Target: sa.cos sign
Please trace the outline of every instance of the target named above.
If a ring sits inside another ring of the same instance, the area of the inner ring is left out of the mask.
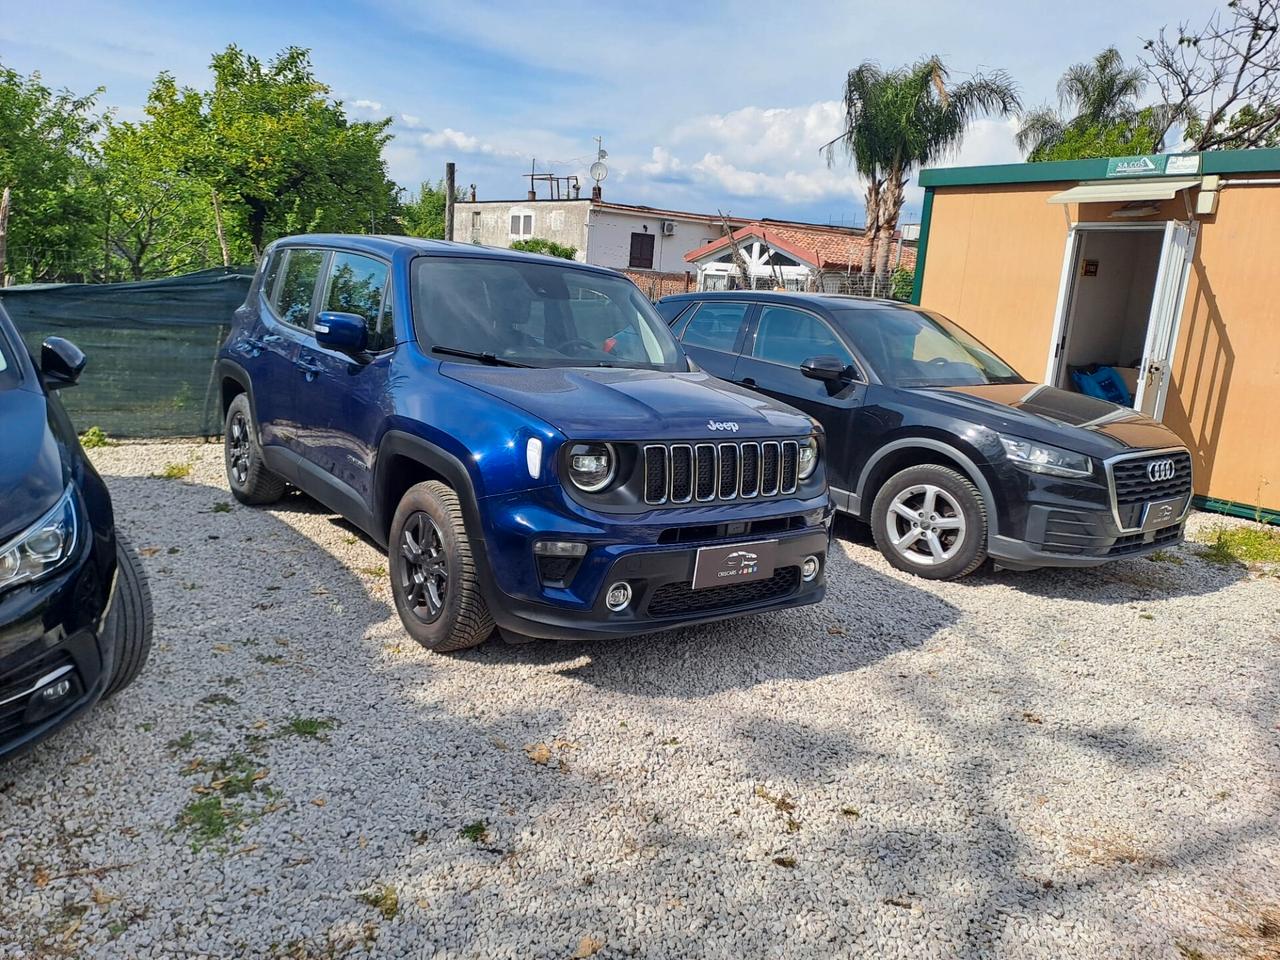
[[[1200,154],[1177,155],[1152,154],[1133,156],[1108,158],[1106,178],[1149,177],[1168,175],[1200,175]]]

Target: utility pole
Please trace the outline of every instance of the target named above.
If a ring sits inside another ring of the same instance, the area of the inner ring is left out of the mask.
[[[445,240],[452,241],[454,237],[455,205],[456,190],[455,185],[456,167],[454,162],[447,162],[445,166],[445,189],[446,193],[445,214]]]

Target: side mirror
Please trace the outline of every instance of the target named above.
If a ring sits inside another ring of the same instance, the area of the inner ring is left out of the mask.
[[[47,387],[53,389],[75,386],[87,362],[85,354],[72,342],[62,337],[50,336],[43,341],[41,351],[41,373]]]
[[[321,347],[349,354],[359,354],[366,350],[367,342],[367,330],[365,318],[353,313],[325,311],[317,315],[313,327],[317,342]]]
[[[845,379],[847,375],[847,367],[839,358],[829,355],[810,357],[803,362],[800,368],[803,375],[809,378],[830,383]]]

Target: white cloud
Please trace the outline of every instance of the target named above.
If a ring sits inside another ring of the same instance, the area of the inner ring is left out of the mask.
[[[479,154],[493,156],[513,157],[524,156],[522,151],[484,141],[476,136],[450,128],[445,128],[438,131],[428,131],[419,135],[418,140],[424,146],[433,150],[451,150],[466,154]]]
[[[383,110],[383,106],[381,102],[375,100],[365,99],[356,99],[351,102],[350,106],[354,112],[369,114],[382,114]]]
[[[411,128],[416,128],[422,126],[422,121],[420,117],[411,114],[401,113],[400,115],[400,119],[403,124]]]

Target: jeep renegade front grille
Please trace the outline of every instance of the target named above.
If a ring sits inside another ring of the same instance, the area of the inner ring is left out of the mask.
[[[770,497],[793,494],[797,487],[799,443],[793,440],[684,444],[646,444],[643,453],[645,503],[653,505]]]

